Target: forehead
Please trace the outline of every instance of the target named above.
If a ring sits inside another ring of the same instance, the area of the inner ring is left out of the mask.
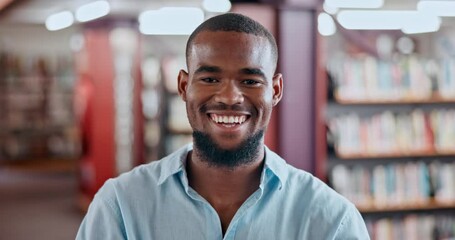
[[[266,65],[275,64],[273,59],[271,45],[266,37],[258,36],[251,34],[241,32],[227,31],[202,31],[194,38],[190,46],[188,54],[189,65],[198,64],[214,64],[214,61],[228,61],[232,64],[238,63],[262,65]]]

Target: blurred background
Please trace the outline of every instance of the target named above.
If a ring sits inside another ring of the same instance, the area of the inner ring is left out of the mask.
[[[159,159],[191,141],[191,130],[186,117],[185,106],[177,94],[177,72],[185,67],[185,46],[188,36],[203,20],[225,12],[242,13],[260,22],[275,35],[279,46],[279,70],[284,76],[284,98],[274,111],[266,136],[266,144],[286,159],[288,163],[313,174],[355,203],[364,217],[372,239],[455,239],[455,1],[413,0],[161,0],[55,1],[51,0],[0,0],[0,239],[73,239],[92,197],[105,181],[139,165]]]

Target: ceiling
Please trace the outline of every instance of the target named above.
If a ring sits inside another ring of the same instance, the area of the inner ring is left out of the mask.
[[[0,23],[18,23],[43,24],[48,16],[55,13],[66,10],[74,12],[79,6],[94,1],[92,0],[0,0]],[[173,6],[200,7],[202,0],[132,0],[109,0],[111,10],[109,14],[111,16],[136,17],[142,11],[146,9],[156,9],[167,6]],[[2,9],[1,2],[10,2]]]
[[[0,0],[0,23],[5,24],[22,23],[43,24],[48,16],[54,13],[65,10],[75,11],[80,6],[94,0]],[[109,0],[111,7],[110,16],[118,16],[134,18],[142,11],[146,9],[157,9],[166,6],[189,6],[200,7],[203,0]],[[394,10],[415,10],[419,0],[384,0],[385,3],[383,9]],[[231,0],[231,2],[286,2],[286,0],[281,1],[259,0]],[[455,24],[455,18],[443,18],[443,24]],[[304,2],[309,0],[291,0],[295,3],[300,1]],[[322,3],[324,0],[318,0]]]

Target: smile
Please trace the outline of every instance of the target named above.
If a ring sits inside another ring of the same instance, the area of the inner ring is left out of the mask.
[[[210,114],[209,115],[212,121],[216,122],[214,123],[225,124],[241,124],[245,122],[247,118],[247,116],[245,115],[227,115],[213,114],[214,113]]]

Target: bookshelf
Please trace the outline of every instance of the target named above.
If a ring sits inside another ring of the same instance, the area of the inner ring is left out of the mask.
[[[445,215],[417,214],[409,214],[405,216],[371,219],[367,220],[366,223],[372,239],[450,239],[453,234],[453,226],[455,223],[455,218]]]
[[[384,32],[362,31],[352,32],[342,31],[336,35],[326,38],[318,37],[318,51],[324,54],[318,61],[319,68],[316,74],[316,107],[316,175],[355,204],[364,217],[372,239],[421,239],[438,239],[453,238],[455,234],[453,227],[455,222],[455,63],[452,56],[436,49],[443,47],[438,45],[442,33],[412,36],[418,47],[414,53],[402,53],[393,48],[387,55],[376,49],[376,39],[385,35],[395,42],[404,36],[396,32]],[[360,45],[353,39],[364,41]]]
[[[455,201],[449,201],[445,202],[443,201],[439,201],[431,197],[428,201],[403,204],[390,205],[392,206],[377,205],[373,202],[362,204],[360,204],[357,206],[360,211],[364,213],[372,213],[393,212],[417,211],[435,210],[453,209],[455,205]]]
[[[185,104],[181,99],[177,91],[177,77],[180,69],[186,69],[186,64],[184,55],[185,49],[184,49],[187,36],[177,37],[155,36],[145,37],[145,53],[143,58],[142,71],[142,76],[144,84],[142,92],[143,110],[145,118],[144,124],[145,134],[146,156],[147,161],[151,161],[159,159],[171,153],[187,143],[192,142],[192,130],[189,124],[186,114]]]
[[[39,159],[61,159],[74,160],[79,152],[79,141],[77,128],[73,117],[72,104],[72,85],[74,81],[74,76],[72,72],[72,65],[71,56],[22,55],[11,51],[0,51],[0,105],[1,109],[0,124],[0,162],[9,163],[28,161]]]

